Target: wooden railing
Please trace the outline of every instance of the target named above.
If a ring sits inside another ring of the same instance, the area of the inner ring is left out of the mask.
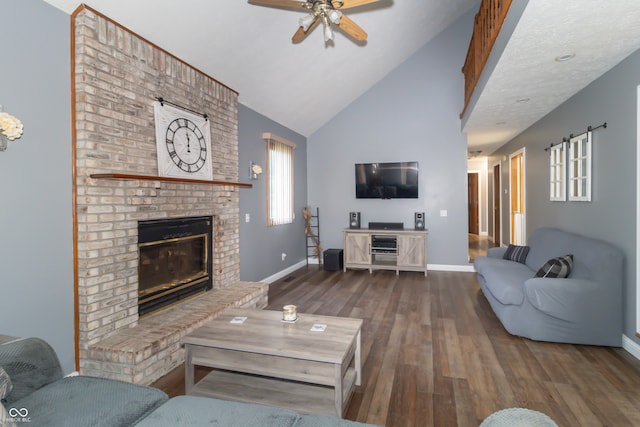
[[[483,0],[478,13],[476,15],[474,25],[474,29],[466,59],[462,70],[465,80],[465,93],[464,108],[460,116],[464,115],[471,97],[501,28],[511,4],[513,0]]]

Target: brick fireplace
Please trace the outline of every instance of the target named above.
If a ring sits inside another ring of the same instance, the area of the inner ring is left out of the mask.
[[[147,384],[183,361],[179,338],[229,305],[264,306],[266,302],[266,285],[239,282],[239,188],[234,186],[156,180],[118,179],[93,179],[89,175],[116,173],[158,176],[154,128],[153,99],[158,96],[207,113],[211,124],[214,181],[238,182],[237,93],[94,10],[83,5],[72,15],[74,68],[75,168],[75,205],[78,312],[78,338],[80,372]],[[163,220],[181,217],[211,217],[212,246],[210,255],[212,292],[141,320],[138,308],[139,222]]]

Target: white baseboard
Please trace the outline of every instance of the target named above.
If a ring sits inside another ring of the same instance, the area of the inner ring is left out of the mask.
[[[640,360],[640,344],[638,344],[634,341],[625,335],[623,333],[622,340],[622,346],[623,348],[637,359]]]
[[[439,271],[465,272],[475,272],[474,266],[470,265],[450,265],[432,264],[428,264],[427,267],[428,270]]]
[[[265,282],[270,284],[276,281],[285,277],[291,273],[303,267],[307,264],[305,259],[285,269],[278,272],[273,275],[259,281],[261,282]]]

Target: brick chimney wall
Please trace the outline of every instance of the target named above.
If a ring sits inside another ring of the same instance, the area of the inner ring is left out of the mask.
[[[74,14],[75,68],[75,117],[76,145],[75,149],[77,221],[80,368],[87,356],[89,347],[122,329],[137,326],[137,221],[175,217],[211,215],[214,219],[213,289],[227,287],[239,281],[239,187],[154,181],[91,179],[90,173],[116,173],[158,175],[153,110],[153,101],[157,96],[209,115],[211,126],[214,180],[238,182],[238,148],[237,93],[114,22],[89,8],[82,8]]]

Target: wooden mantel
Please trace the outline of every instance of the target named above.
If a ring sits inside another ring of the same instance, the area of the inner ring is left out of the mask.
[[[252,184],[236,182],[224,181],[202,180],[197,179],[181,178],[156,176],[114,173],[100,173],[98,174],[91,174],[89,178],[96,179],[132,180],[141,180],[160,181],[186,183],[196,183],[214,185],[234,186],[244,188],[252,188]]]
[[[460,115],[461,119],[465,113],[472,95],[485,66],[512,2],[512,0],[482,0],[481,6],[475,18],[473,34],[470,43],[465,63],[462,69],[465,80],[464,108]]]

